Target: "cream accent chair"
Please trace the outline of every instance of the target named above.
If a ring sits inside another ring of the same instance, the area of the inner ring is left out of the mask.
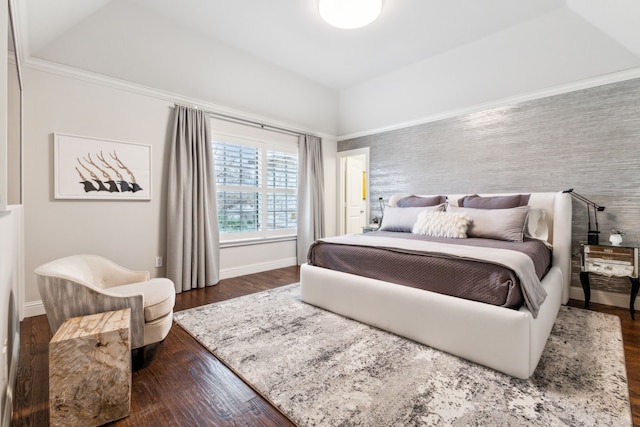
[[[103,257],[92,255],[76,255],[55,260],[40,266],[35,271],[38,277],[38,286],[52,333],[56,332],[65,319],[125,308],[131,308],[131,349],[137,349],[165,339],[172,325],[175,296],[175,287],[171,280],[164,278],[150,279],[150,272],[137,272],[126,269]]]

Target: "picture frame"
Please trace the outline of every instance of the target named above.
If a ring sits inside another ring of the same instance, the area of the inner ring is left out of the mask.
[[[129,200],[151,200],[151,146],[142,144],[66,134],[55,132],[54,137],[54,199],[90,199]]]

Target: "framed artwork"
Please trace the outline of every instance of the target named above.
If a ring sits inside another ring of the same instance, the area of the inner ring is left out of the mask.
[[[71,135],[54,132],[54,198],[59,199],[101,199],[124,200],[151,200],[151,146],[147,145]]]

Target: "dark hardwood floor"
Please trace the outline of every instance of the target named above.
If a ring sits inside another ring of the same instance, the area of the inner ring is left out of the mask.
[[[128,417],[110,424],[118,426],[293,426],[290,421],[249,387],[178,325],[174,325],[164,342],[147,349],[145,366],[134,371],[132,377],[131,409]],[[20,356],[12,426],[48,426],[48,343],[52,336],[45,316],[37,316],[21,321]],[[176,311],[253,293],[299,281],[299,267],[289,267],[267,272],[222,280],[219,285],[176,295]]]
[[[175,324],[165,341],[147,350],[146,365],[133,371],[131,409],[130,416],[110,425],[120,426],[292,426],[291,422],[244,383],[181,328]],[[20,356],[12,426],[48,426],[48,345],[51,335],[45,315],[25,319],[21,324]],[[299,280],[299,269],[295,266],[272,271],[223,280],[216,286],[177,295],[175,311],[224,300],[296,282]],[[621,320],[634,426],[640,426],[640,319],[636,322],[632,321],[627,310],[621,308],[592,304],[590,309],[619,316]],[[571,300],[569,305],[582,307],[582,302]]]

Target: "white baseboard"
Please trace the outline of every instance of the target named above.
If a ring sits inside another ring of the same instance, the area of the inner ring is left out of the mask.
[[[32,317],[46,314],[42,300],[34,301],[25,303],[23,310],[24,314],[24,317]]]
[[[590,302],[625,308],[629,308],[630,300],[630,294],[621,293],[598,290],[593,290],[592,288]],[[570,289],[570,298],[581,301],[585,301],[583,289],[580,287],[576,287],[572,286]],[[640,309],[640,299],[637,299],[634,306],[636,310]]]
[[[297,265],[297,259],[294,257],[282,259],[268,262],[249,265],[245,265],[237,267],[224,269],[220,270],[220,279],[224,279],[262,272]]]

